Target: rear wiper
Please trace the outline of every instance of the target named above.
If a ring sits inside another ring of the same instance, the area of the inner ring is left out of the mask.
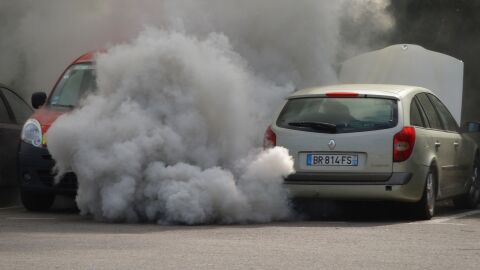
[[[324,122],[316,122],[305,121],[301,122],[292,122],[288,123],[288,125],[298,127],[306,127],[311,128],[317,130],[326,131],[332,133],[336,133],[337,131],[337,127],[335,124]]]

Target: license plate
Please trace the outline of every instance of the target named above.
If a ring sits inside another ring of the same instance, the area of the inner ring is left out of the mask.
[[[306,162],[308,166],[358,166],[358,155],[344,154],[307,154]]]

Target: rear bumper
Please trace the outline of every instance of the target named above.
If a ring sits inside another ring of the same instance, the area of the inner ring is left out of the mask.
[[[62,178],[58,184],[55,184],[55,176],[52,172],[55,163],[50,154],[46,148],[40,148],[32,146],[21,141],[18,157],[18,176],[22,190],[33,192],[70,195],[75,195],[77,190],[77,180],[74,173],[68,173]]]
[[[362,175],[355,175],[355,181],[349,181],[349,174],[311,174],[299,173],[289,176],[284,183],[292,198],[316,198],[346,200],[366,200],[415,202],[420,200],[423,193],[425,178],[429,168],[419,171],[414,174],[409,172],[400,172],[392,173],[387,179],[382,181],[376,180],[381,178],[381,176],[374,176],[369,178],[368,174]]]

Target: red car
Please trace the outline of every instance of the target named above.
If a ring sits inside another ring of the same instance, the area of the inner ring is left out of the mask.
[[[93,53],[87,53],[75,60],[72,64],[68,66],[56,83],[49,95],[43,92],[37,92],[32,95],[32,105],[36,110],[30,118],[25,122],[21,134],[21,141],[18,156],[18,172],[21,190],[21,200],[25,208],[32,211],[40,211],[49,209],[53,204],[56,194],[75,195],[77,188],[77,181],[74,173],[67,173],[58,184],[53,183],[55,175],[52,172],[54,161],[49,153],[45,139],[45,135],[52,123],[61,115],[72,110],[84,96],[96,88],[95,69],[93,59]]]

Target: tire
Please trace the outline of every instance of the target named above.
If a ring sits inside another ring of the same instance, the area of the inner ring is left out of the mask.
[[[480,159],[476,156],[474,163],[471,178],[471,183],[468,192],[458,197],[453,199],[454,204],[456,208],[463,209],[476,209],[480,201]]]
[[[436,182],[433,172],[429,171],[426,177],[425,185],[422,197],[420,201],[414,204],[414,218],[422,220],[429,220],[433,217],[435,213],[436,199]]]
[[[38,193],[22,190],[20,196],[21,194],[21,200],[24,207],[28,210],[33,212],[44,211],[49,210],[52,205],[56,196],[53,194]]]

